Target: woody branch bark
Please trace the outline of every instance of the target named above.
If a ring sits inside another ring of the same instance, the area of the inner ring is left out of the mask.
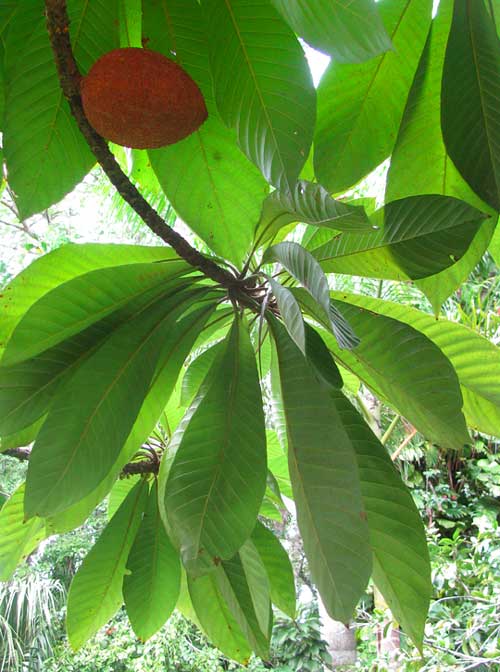
[[[192,247],[187,241],[168,225],[144,198],[121,169],[108,147],[107,143],[93,128],[88,121],[84,112],[80,95],[80,84],[81,76],[72,49],[69,30],[69,19],[67,11],[66,0],[45,0],[48,31],[60,80],[61,88],[69,104],[72,113],[91,150],[111,182],[123,198],[135,211],[152,231],[175,250],[179,256],[191,265],[201,270],[204,275],[226,288],[234,290],[242,284],[240,280]],[[240,297],[244,299],[244,291]]]

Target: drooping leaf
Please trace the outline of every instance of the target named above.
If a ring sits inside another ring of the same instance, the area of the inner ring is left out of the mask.
[[[30,358],[65,340],[134,300],[138,300],[145,295],[154,297],[156,288],[157,294],[168,291],[177,275],[187,271],[184,263],[174,262],[174,264],[135,264],[96,270],[75,278],[51,290],[30,307],[15,328],[7,345],[2,360],[2,365],[11,365]]]
[[[276,348],[279,382],[286,421],[289,466],[299,527],[313,580],[330,615],[337,620],[347,623],[370,577],[372,560],[362,499],[355,452],[338,414],[324,386],[319,383],[303,356],[278,322],[272,318],[270,323]]]
[[[356,452],[359,468],[361,487],[370,533],[370,542],[373,552],[373,578],[396,619],[418,647],[422,647],[425,624],[432,590],[430,562],[427,547],[425,530],[418,511],[413,500],[392,463],[387,451],[346,398],[338,391],[332,391],[331,395],[346,431]]]
[[[486,9],[485,3],[472,0],[455,0],[453,20],[447,45],[443,71],[441,119],[444,140],[448,153],[463,177],[479,196],[495,210],[500,211],[500,131],[497,121],[497,112],[500,102],[500,44],[495,27]]]
[[[236,621],[256,654],[263,658],[268,657],[272,613],[270,608],[269,587],[266,573],[259,556],[251,541],[247,541],[238,554],[230,560],[223,563],[215,570],[215,577],[220,591]]]
[[[263,259],[264,263],[278,262],[284,268],[305,288],[328,316],[330,311],[330,303],[328,281],[321,267],[313,256],[306,250],[297,243],[291,242],[282,242],[267,249],[264,254]]]
[[[45,416],[43,416],[35,422],[24,429],[21,430],[12,434],[6,435],[0,437],[0,452],[15,448],[28,446],[35,440],[42,425],[45,420]]]
[[[110,336],[100,348],[82,364],[66,386],[58,392],[33,449],[27,476],[26,515],[52,515],[67,508],[92,492],[109,473],[118,458],[143,404],[162,353],[162,345],[172,327],[185,309],[184,302],[195,297],[192,293],[180,294],[170,299],[161,299],[126,322]]]
[[[281,314],[284,323],[289,333],[301,351],[305,354],[306,346],[306,335],[305,326],[299,304],[291,291],[272,278],[269,278],[269,283]]]
[[[463,400],[456,373],[448,360],[434,343],[423,334],[412,327],[388,316],[384,316],[350,305],[347,300],[339,305],[362,339],[355,351],[341,351],[330,336],[323,331],[323,337],[342,364],[390,403],[429,439],[444,447],[459,448],[470,441],[462,411]]]
[[[235,129],[241,149],[259,168],[267,180],[283,192],[291,190],[309,154],[314,129],[316,96],[310,72],[301,46],[292,31],[268,0],[258,0],[250,5],[244,0],[204,0],[203,5],[208,21],[208,34],[211,68],[218,111],[226,124]]]
[[[302,309],[306,313],[325,328],[333,333],[341,348],[352,349],[356,347],[359,343],[359,339],[337,306],[330,304],[330,310],[327,314],[319,303],[314,301],[310,294],[301,288],[293,288],[292,290]]]
[[[452,197],[435,195],[409,197],[388,203],[372,217],[372,221],[379,229],[369,234],[343,234],[311,252],[325,271],[399,280],[423,278],[439,272],[455,263],[465,254],[471,242],[488,215],[462,201]]]
[[[181,396],[181,403],[185,408],[192,402],[216,358],[224,350],[224,342],[220,341],[206,350],[193,360],[186,371],[182,381]]]
[[[251,653],[250,645],[222,595],[214,572],[205,575],[194,578],[188,575],[188,581],[189,593],[196,616],[205,632],[215,646],[221,650],[226,656],[244,664],[249,660]]]
[[[178,256],[166,247],[151,247],[128,245],[87,243],[82,245],[70,244],[61,247],[37,259],[19,274],[4,288],[0,297],[0,351],[4,348],[14,328],[29,308],[43,296],[56,287],[79,276],[94,270],[135,263],[160,262],[164,261],[177,266]]]
[[[49,519],[56,532],[65,532],[81,525],[97,505],[108,493],[113,488],[108,506],[108,514],[116,512],[115,502],[119,505],[126,494],[121,486],[129,480],[120,482],[120,486],[115,482],[123,467],[149,437],[160,417],[173,390],[181,367],[200,331],[214,309],[214,305],[209,303],[205,306],[199,307],[181,319],[170,331],[163,345],[160,361],[136,420],[128,437],[113,466],[105,478],[91,493],[74,505]]]
[[[460,383],[464,403],[463,410],[469,426],[492,435],[500,435],[500,353],[499,348],[476,332],[464,326],[444,319],[435,319],[430,315],[411,307],[365,296],[342,292],[336,292],[331,295],[336,299],[357,305],[364,309],[387,316],[410,325],[423,333],[440,348],[452,364]]]
[[[9,174],[9,182],[16,197],[20,215],[23,219],[56,203],[81,181],[96,161],[76,125],[61,89],[47,32],[43,5],[39,3],[22,3],[11,21],[6,36],[6,57],[5,64],[8,89],[4,135],[4,145]],[[118,46],[118,0],[98,0],[90,3],[83,0],[72,0],[68,4],[73,49],[80,66],[85,73],[98,57]]]
[[[224,347],[205,382],[173,437],[170,448],[163,461],[160,473],[160,501],[167,526],[179,547],[185,567],[193,574],[207,571],[222,559],[230,559],[250,535],[255,523],[266,485],[266,465],[265,432],[262,402],[255,357],[246,326],[236,318]]]
[[[180,590],[180,560],[167,535],[159,513],[157,487],[154,483],[150,493],[146,510],[127,561],[127,569],[130,573],[124,577],[123,592],[127,614],[137,637],[143,641],[147,640],[163,626],[175,608]]]
[[[385,29],[375,4],[372,0],[343,0],[333,3],[328,0],[318,0],[313,4],[305,0],[272,0],[295,31],[299,35],[315,48],[328,54],[339,63],[350,63],[368,60],[391,48],[391,41]]]
[[[128,556],[141,521],[142,514],[146,506],[148,489],[146,481],[142,479],[129,494],[86,557],[72,580],[68,596],[66,624],[69,641],[73,649],[77,650],[91,638],[116,612],[122,603],[122,587]]]
[[[471,189],[463,179],[448,155],[443,141],[440,121],[441,113],[441,91],[442,73],[446,47],[453,11],[453,0],[441,0],[436,18],[433,22],[408,99],[393,153],[387,181],[386,200],[390,201],[413,195],[434,193],[456,197],[489,214],[494,213]],[[490,220],[481,225],[465,255],[451,267],[435,275],[419,280],[416,284],[428,297],[437,313],[445,300],[467,278],[486,250],[495,222]]]
[[[324,341],[316,330],[306,323],[306,355],[309,362],[314,370],[317,377],[327,384],[337,389],[341,389],[343,385],[342,377],[338,368]]]
[[[217,254],[240,265],[251,243],[253,231],[259,216],[260,205],[268,190],[268,186],[260,173],[237,147],[236,133],[225,126],[216,115],[208,56],[207,35],[204,16],[197,0],[169,0],[161,3],[144,3],[144,33],[148,38],[148,47],[176,60],[193,78],[202,90],[209,113],[209,118],[198,131],[179,143],[149,152],[151,164],[168,199],[182,218]]]
[[[392,150],[410,87],[427,34],[431,19],[432,0],[383,0],[377,5],[394,49],[377,58],[361,64],[349,65],[332,61],[321,81],[318,91],[318,120],[314,142],[315,151],[314,158],[315,172],[319,180],[330,192],[341,193],[356,183],[385,160]]]
[[[24,501],[25,487],[24,482],[4,504],[0,510],[0,581],[8,581],[18,565],[47,535],[44,521],[38,518],[34,518],[28,521],[24,521]]]
[[[294,573],[287,553],[272,531],[259,522],[258,522],[252,534],[252,541],[258,552],[266,570],[269,581],[271,599],[274,604],[291,618],[295,618],[296,610],[296,599]]]
[[[256,240],[260,245],[274,238],[278,231],[289,224],[296,222],[300,222],[337,231],[363,231],[370,230],[372,225],[362,207],[353,206],[333,199],[321,185],[300,179],[291,193],[282,193],[277,190],[271,193],[263,203],[262,211],[255,235]]]
[[[66,382],[87,357],[91,355],[111,333],[126,321],[143,311],[160,292],[167,297],[165,289],[168,285],[170,294],[179,291],[180,287],[175,283],[148,290],[125,305],[82,331],[30,359],[11,366],[0,366],[0,434],[8,434],[25,428],[42,416],[47,410],[58,389]],[[34,333],[34,345],[29,342],[29,333],[24,330],[26,347],[39,348],[39,341]],[[73,315],[78,309],[72,309],[70,303],[65,305],[70,311],[62,315],[63,319]],[[54,321],[51,325],[53,332],[50,337],[54,340],[58,337]],[[56,301],[52,313],[54,320],[59,316]],[[45,323],[41,314],[38,323],[43,327]],[[88,323],[94,318],[91,313],[85,318]]]
[[[140,479],[140,475],[135,475],[125,478],[121,478],[116,481],[110,491],[107,504],[107,515],[108,521],[112,519],[131,490],[136,486]]]
[[[268,465],[269,469],[278,483],[281,493],[286,496],[292,499],[293,495],[291,487],[289,471],[288,468],[287,457],[278,439],[277,433],[273,430],[267,429],[266,434],[267,445]]]

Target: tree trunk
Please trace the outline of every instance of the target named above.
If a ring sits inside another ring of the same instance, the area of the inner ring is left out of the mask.
[[[319,609],[322,625],[321,633],[328,646],[328,651],[332,658],[333,667],[339,667],[343,665],[350,665],[355,664],[357,659],[355,629],[332,619],[328,614],[320,598],[318,598]]]

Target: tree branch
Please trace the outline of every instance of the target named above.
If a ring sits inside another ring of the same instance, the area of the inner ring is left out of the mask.
[[[242,286],[242,281],[193,248],[187,241],[168,225],[143,197],[121,169],[108,147],[107,142],[93,128],[87,120],[82,104],[80,93],[81,76],[72,50],[69,31],[69,19],[67,11],[66,0],[45,0],[48,31],[63,93],[68,101],[72,113],[91,150],[111,182],[123,198],[137,213],[151,230],[176,251],[178,255],[191,265],[201,270],[204,275],[228,289],[235,289]]]
[[[159,467],[159,457],[155,453],[155,456],[134,462],[130,462],[124,466],[121,472],[121,476],[153,474],[157,474]],[[0,453],[0,457],[3,455],[8,456],[23,461],[29,461],[31,454],[31,448],[27,447],[18,447],[20,448],[10,449]]]

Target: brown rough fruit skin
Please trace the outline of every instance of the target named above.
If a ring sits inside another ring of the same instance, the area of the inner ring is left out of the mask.
[[[139,48],[121,48],[109,52],[96,61],[81,82],[81,94],[84,111],[89,121],[96,131],[106,139],[120,145],[139,149],[156,148],[176,143],[196,131],[206,119],[208,115],[202,93],[194,81],[179,65],[157,52]]]

